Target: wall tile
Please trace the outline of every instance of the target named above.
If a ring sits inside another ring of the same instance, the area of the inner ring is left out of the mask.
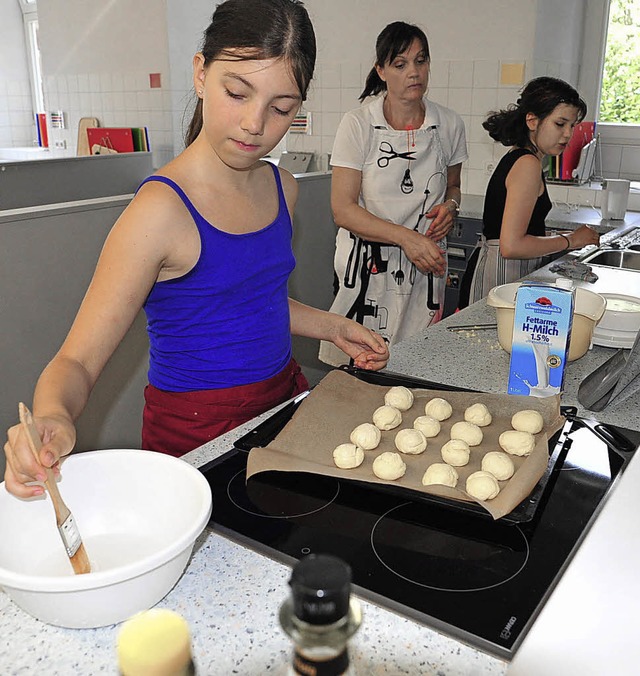
[[[473,64],[473,88],[494,88],[498,86],[499,82],[499,62],[495,60],[476,60]]]
[[[473,61],[451,61],[449,64],[449,87],[456,88],[471,88],[473,84],[473,73],[474,65]]]
[[[475,115],[485,116],[488,111],[495,110],[497,98],[497,88],[476,88],[474,87],[472,91],[472,114]]]
[[[471,115],[472,93],[471,88],[456,88],[449,88],[448,102],[448,106],[461,115]]]

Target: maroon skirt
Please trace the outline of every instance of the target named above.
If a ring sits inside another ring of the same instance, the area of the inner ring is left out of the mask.
[[[230,388],[187,392],[171,392],[160,390],[149,384],[144,390],[145,404],[143,413],[142,448],[165,453],[179,457],[286,401],[309,388],[309,384],[296,361],[292,358],[288,365],[278,374],[264,381]]]

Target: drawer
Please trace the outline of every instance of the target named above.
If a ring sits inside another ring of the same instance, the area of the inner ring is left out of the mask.
[[[477,242],[482,232],[482,221],[478,219],[458,218],[452,229],[447,236],[447,241],[451,244],[464,244],[474,246]]]

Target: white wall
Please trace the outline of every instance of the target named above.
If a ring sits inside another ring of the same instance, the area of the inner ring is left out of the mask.
[[[34,122],[27,57],[26,52],[22,15],[17,0],[0,0],[0,147],[25,146],[32,146],[37,138]]]

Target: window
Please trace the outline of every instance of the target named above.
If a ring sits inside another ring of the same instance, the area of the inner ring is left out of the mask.
[[[610,0],[607,33],[603,69],[599,111],[599,122],[621,124],[640,124],[640,0]]]
[[[42,77],[40,53],[38,41],[38,24],[37,5],[36,0],[18,0],[22,11],[25,34],[25,41],[30,73],[31,89],[34,112],[44,112],[45,110]]]

